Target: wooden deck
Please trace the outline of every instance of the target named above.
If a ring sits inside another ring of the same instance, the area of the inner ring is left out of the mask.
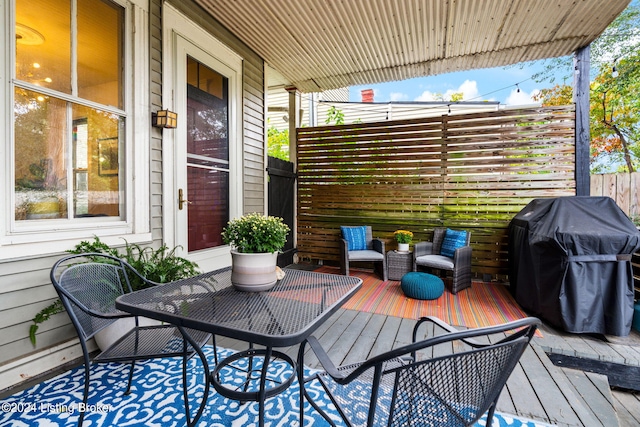
[[[640,334],[633,330],[629,337],[595,337],[564,333],[545,324],[541,327],[542,337],[535,337],[514,371],[500,397],[497,410],[564,427],[640,427],[640,391],[629,390],[628,384],[635,384],[635,390],[640,390]],[[360,361],[397,347],[410,343],[412,331],[415,320],[351,310],[340,309],[314,333],[337,365]],[[220,337],[218,344],[225,347],[241,350],[246,348],[246,343]],[[607,375],[612,376],[614,383],[619,382],[616,377],[626,379],[625,389],[612,389]],[[308,350],[305,357],[305,364],[312,368],[319,368],[318,361]],[[284,350],[295,359],[297,353],[297,347]],[[581,369],[574,369],[573,365],[580,365]],[[555,365],[552,359],[560,359]]]
[[[535,337],[514,371],[500,397],[497,411],[515,414],[524,417],[566,427],[640,427],[640,392],[634,392],[627,389],[611,389],[610,384],[622,381],[640,388],[640,335],[633,330],[629,337],[606,337],[607,341],[594,337],[563,333],[543,324],[541,337]],[[341,364],[363,360],[386,351],[409,343],[415,320],[351,310],[340,309],[314,333],[324,347],[328,349],[334,363]],[[247,347],[247,343],[226,338],[217,337],[217,345],[244,351]],[[319,367],[316,358],[307,351],[305,365],[314,368]],[[297,353],[297,346],[283,350],[295,359]],[[573,369],[578,364],[582,369]],[[42,377],[31,381],[42,381]],[[4,394],[12,394],[16,389]],[[25,383],[19,389],[29,385]]]
[[[542,338],[535,337],[511,377],[499,400],[498,411],[510,413],[560,426],[609,427],[628,427],[640,425],[640,395],[627,391],[611,391],[606,375],[555,366],[546,352],[550,350],[592,357],[603,357],[604,347],[610,347],[629,358],[635,352],[634,364],[640,363],[640,347],[625,344],[607,345],[592,339],[563,335],[544,325]],[[317,330],[314,334],[329,352],[335,364],[341,364],[359,361],[410,342],[414,320],[344,309],[339,311]],[[221,337],[217,344],[228,348],[245,349],[246,343]],[[307,366],[314,368],[318,367],[317,359],[307,351],[305,362]],[[297,347],[285,350],[291,357],[296,357]]]

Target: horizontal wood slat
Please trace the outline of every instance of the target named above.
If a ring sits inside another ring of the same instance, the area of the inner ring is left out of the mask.
[[[414,242],[430,239],[433,228],[439,226],[470,230],[472,234],[473,270],[476,275],[490,274],[499,277],[507,275],[507,227],[511,220],[531,199],[575,195],[575,114],[573,106],[533,108],[444,116],[422,119],[297,129],[298,217],[298,254],[301,258],[338,262],[339,225],[371,224],[375,236],[387,240],[387,249],[394,249],[393,231],[402,228],[415,232]]]

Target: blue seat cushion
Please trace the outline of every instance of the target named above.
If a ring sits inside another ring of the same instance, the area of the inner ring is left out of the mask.
[[[467,231],[460,231],[452,230],[447,228],[441,247],[440,254],[441,255],[451,258],[453,258],[456,249],[466,246],[467,236]]]
[[[444,282],[438,277],[429,273],[419,272],[409,272],[402,277],[401,282],[401,288],[405,295],[411,298],[425,300],[431,300],[439,298],[444,293]]]
[[[361,250],[367,250],[366,230],[366,226],[341,226],[341,230],[343,238],[347,241],[348,247],[348,251]]]

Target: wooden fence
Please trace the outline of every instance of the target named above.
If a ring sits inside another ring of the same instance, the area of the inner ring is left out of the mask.
[[[600,174],[592,175],[590,179],[590,194],[593,196],[608,196],[615,200],[618,206],[638,225],[640,220],[640,172],[632,173],[606,174]],[[640,295],[640,253],[635,253],[632,258],[632,265],[634,276],[636,295]]]
[[[640,172],[632,173],[606,174],[595,174],[590,177],[590,194],[593,196],[608,196],[615,200],[618,206],[632,219],[640,218]]]
[[[414,231],[416,241],[430,239],[433,227],[442,226],[470,230],[473,249],[473,270],[476,275],[487,274],[498,277],[507,274],[507,227],[513,216],[534,198],[575,195],[575,113],[572,106],[497,111],[422,119],[297,129],[298,147],[298,255],[304,259],[338,262],[339,225],[367,224],[372,226],[375,236],[387,240],[387,249],[394,249],[393,231],[400,228]]]

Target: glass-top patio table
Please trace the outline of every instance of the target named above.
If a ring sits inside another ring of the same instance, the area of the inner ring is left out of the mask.
[[[285,276],[269,292],[245,292],[234,289],[230,280],[230,267],[124,295],[118,298],[115,305],[120,310],[174,324],[197,351],[203,363],[206,377],[204,397],[198,410],[190,422],[187,395],[185,399],[188,425],[195,425],[204,410],[209,391],[209,380],[220,394],[226,397],[242,401],[258,401],[260,405],[259,424],[264,425],[264,400],[285,390],[298,375],[300,386],[300,415],[302,421],[303,395],[303,352],[299,352],[297,364],[285,353],[273,350],[274,347],[286,347],[303,343],[311,334],[360,288],[362,280],[356,277],[326,274],[294,269],[283,269]],[[183,328],[191,328],[248,342],[249,348],[218,362],[211,374],[204,353],[190,338]],[[224,383],[225,377],[220,372],[231,367],[238,359],[248,359],[247,383],[242,387]],[[278,359],[291,366],[291,375],[283,381],[270,379],[267,370],[269,364]],[[264,363],[255,363],[257,367],[261,366],[259,380],[252,382],[253,367],[256,359]],[[186,384],[186,366],[185,362],[183,376]],[[254,344],[265,348],[253,348]]]

